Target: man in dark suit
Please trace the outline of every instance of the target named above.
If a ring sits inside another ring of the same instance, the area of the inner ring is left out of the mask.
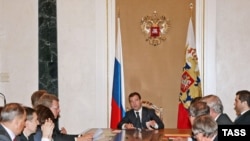
[[[1,111],[1,116],[0,133],[0,140],[5,141],[11,141],[15,140],[17,136],[21,133],[24,128],[26,116],[26,113],[24,107],[17,103],[8,103],[10,104],[6,104]]]
[[[210,116],[210,118],[214,120],[210,114],[210,108],[207,104],[206,102],[201,101],[201,99],[193,101],[192,101],[190,105],[188,110],[190,123],[191,123],[193,129],[194,123],[194,122],[198,117],[205,116]],[[193,131],[192,133],[192,137],[187,139],[189,140],[188,141],[197,141],[196,137],[195,137],[196,135]],[[218,141],[218,138],[217,133],[216,135],[212,137],[213,141]],[[181,139],[179,138],[176,139],[180,141],[186,141],[186,140],[182,138]],[[216,125],[217,127],[217,122]]]
[[[234,124],[241,125],[250,125],[250,92],[247,90],[241,90],[236,93],[235,102],[234,104],[235,108],[234,108],[237,114],[238,114],[238,118],[234,121]]]
[[[164,127],[164,125],[162,121],[156,114],[154,109],[150,109],[145,107],[142,107],[142,103],[140,94],[138,92],[134,92],[129,95],[129,101],[131,108],[131,110],[127,111],[125,116],[118,124],[118,129],[134,129],[138,128],[143,129],[163,129]]]
[[[52,137],[53,137],[54,141],[86,141],[91,140],[93,139],[93,135],[92,133],[80,135],[74,134],[67,134],[66,129],[64,127],[60,129],[59,130],[58,126],[55,126]],[[53,114],[55,119],[58,120],[58,119],[60,116],[60,112],[59,99],[55,95],[47,93],[45,93],[39,98],[38,102],[38,106],[40,104],[44,106],[45,106],[50,109]],[[57,123],[57,121],[55,122]]]
[[[39,124],[37,112],[33,108],[29,107],[24,107],[26,112],[26,117],[25,126],[21,134],[19,135],[20,141],[50,141],[52,140],[52,133],[54,126],[54,124],[52,120],[48,119],[47,118],[44,124],[43,122],[43,127],[41,131],[41,137],[40,137],[36,140],[35,140],[34,136],[37,131],[37,128]],[[48,109],[50,112],[51,112],[50,110]],[[53,117],[53,114],[51,113],[52,115]]]
[[[212,118],[216,121],[218,125],[230,125],[234,123],[232,121],[226,113],[223,113],[223,105],[219,97],[215,95],[209,94],[211,95],[207,95],[203,97],[202,97],[201,101],[206,102],[210,109],[210,114]]]

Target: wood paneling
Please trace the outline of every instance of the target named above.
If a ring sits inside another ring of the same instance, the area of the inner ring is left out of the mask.
[[[163,117],[166,128],[175,128],[177,124],[178,101],[180,90],[180,80],[182,72],[182,68],[185,62],[185,48],[187,28],[191,12],[189,5],[191,2],[195,6],[195,0],[118,0],[116,4],[120,14],[121,24],[121,29],[123,49],[123,53],[125,84],[125,90],[126,96],[135,91],[139,92],[142,96],[142,100],[148,100],[158,106],[163,107],[164,113]],[[145,37],[140,28],[140,22],[141,18],[147,15],[152,15],[155,10],[159,16],[163,15],[170,20],[170,24],[171,26],[167,34],[167,40],[162,42],[159,46],[151,46],[145,39]],[[194,8],[192,13],[194,22],[195,8]],[[126,106],[129,107],[128,101],[126,98]]]

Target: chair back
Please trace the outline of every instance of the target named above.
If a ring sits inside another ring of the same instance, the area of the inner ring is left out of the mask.
[[[142,106],[145,107],[152,109],[154,109],[157,116],[163,121],[163,108],[161,107],[159,107],[152,103],[148,101],[142,101]]]

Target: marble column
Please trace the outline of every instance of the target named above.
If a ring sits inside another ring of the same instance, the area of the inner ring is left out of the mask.
[[[57,25],[56,4],[56,0],[39,0],[39,13],[38,11],[39,17],[39,89],[45,89],[50,93],[54,94],[58,96],[58,71],[57,50]]]

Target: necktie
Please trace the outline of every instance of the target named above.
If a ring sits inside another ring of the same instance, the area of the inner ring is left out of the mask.
[[[140,118],[139,112],[136,112],[136,116],[137,114],[136,119],[136,128],[140,128],[141,129],[142,128]]]

